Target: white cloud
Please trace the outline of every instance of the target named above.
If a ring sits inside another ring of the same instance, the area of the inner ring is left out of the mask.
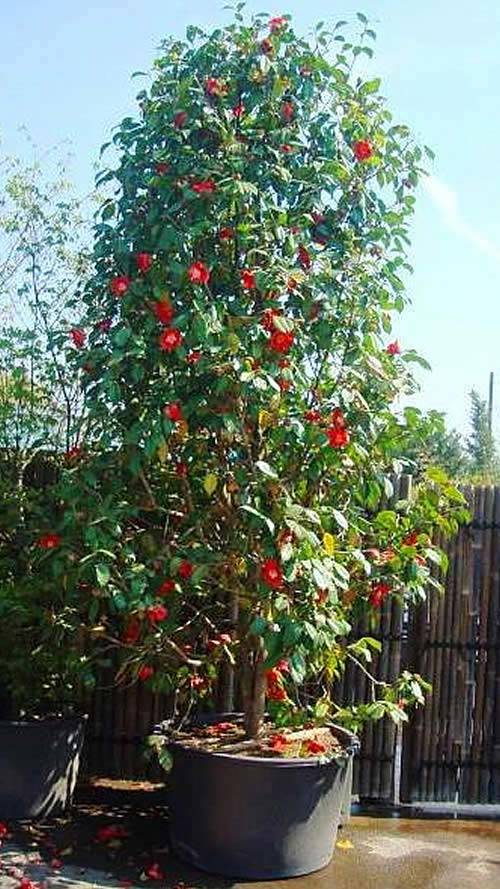
[[[423,185],[434,204],[440,212],[448,228],[468,241],[496,261],[500,263],[500,247],[464,220],[461,216],[457,193],[450,187],[435,176],[429,175],[423,181]]]

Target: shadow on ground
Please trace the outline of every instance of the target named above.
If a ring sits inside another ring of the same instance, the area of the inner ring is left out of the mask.
[[[25,880],[47,885],[47,889],[86,889],[90,887],[155,887],[163,889],[229,889],[242,884],[202,874],[184,865],[169,852],[166,808],[162,790],[146,784],[136,787],[116,781],[112,786],[96,785],[81,788],[70,816],[35,824],[13,824],[0,850],[0,889],[34,889]],[[332,864],[324,870],[310,876],[291,880],[246,884],[258,889],[331,889],[479,889],[498,889],[500,885],[500,822],[448,821],[426,821],[364,817],[354,817],[340,835]]]

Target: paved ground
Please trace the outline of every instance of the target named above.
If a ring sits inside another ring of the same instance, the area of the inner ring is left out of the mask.
[[[51,889],[89,889],[93,887],[157,887],[163,889],[237,889],[241,884],[208,877],[185,867],[169,854],[164,809],[157,794],[107,793],[105,800],[95,790],[82,795],[71,819],[59,819],[43,826],[14,825],[0,848],[0,889],[33,889],[28,880]],[[323,871],[305,878],[284,881],[247,884],[255,889],[368,889],[500,889],[500,822],[391,819],[383,818],[354,817],[340,835],[332,865]],[[112,826],[111,835],[116,832],[116,824],[128,834],[123,837],[103,839],[101,829]]]

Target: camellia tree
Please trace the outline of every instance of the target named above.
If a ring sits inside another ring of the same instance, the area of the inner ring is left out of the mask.
[[[361,14],[361,39],[355,46],[345,40],[342,22],[329,30],[319,24],[309,42],[296,35],[287,16],[244,18],[238,7],[233,23],[208,35],[191,26],[186,41],[164,41],[149,90],[139,93],[140,117],[124,119],[111,140],[118,163],[98,177],[108,193],[96,228],[95,275],[83,291],[82,340],[76,352],[84,386],[88,431],[80,463],[69,470],[60,489],[64,509],[49,563],[66,585],[79,584],[81,606],[94,638],[121,651],[120,678],[147,682],[158,690],[175,689],[179,706],[199,696],[231,705],[231,682],[236,679],[248,738],[260,735],[266,707],[276,725],[336,717],[352,724],[353,711],[332,699],[328,690],[349,657],[366,664],[378,642],[349,637],[354,620],[367,609],[375,615],[391,596],[410,603],[423,599],[431,579],[429,565],[443,561],[430,539],[430,530],[453,531],[464,512],[461,498],[441,472],[429,473],[408,498],[390,507],[391,477],[396,471],[392,404],[413,386],[408,366],[419,357],[391,338],[391,316],[405,307],[406,244],[423,154],[405,126],[395,124],[379,91],[380,81],[355,75],[356,60],[371,57],[374,34]],[[422,699],[422,680],[407,673],[392,686],[377,686],[378,700],[356,708],[356,720],[386,714],[405,719],[403,706]],[[313,708],[302,705],[300,686],[314,678],[320,690]]]

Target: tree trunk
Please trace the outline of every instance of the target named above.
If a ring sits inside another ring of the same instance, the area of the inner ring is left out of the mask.
[[[266,675],[263,667],[264,655],[262,650],[247,650],[242,671],[242,687],[244,711],[244,722],[246,737],[250,739],[256,739],[260,733],[265,715],[266,693]]]

